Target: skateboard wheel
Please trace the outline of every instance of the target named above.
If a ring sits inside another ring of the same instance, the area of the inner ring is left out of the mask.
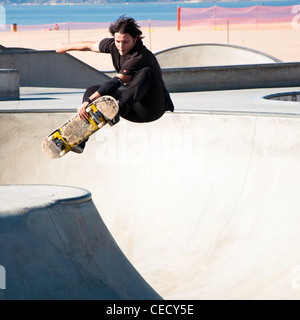
[[[86,112],[89,113],[92,109],[90,106],[86,108]]]
[[[98,125],[98,128],[100,129],[106,124],[104,122],[100,122]]]
[[[59,153],[60,157],[64,156],[66,153],[66,151],[64,149],[63,151]]]
[[[47,138],[48,141],[52,141],[54,138],[52,135]]]

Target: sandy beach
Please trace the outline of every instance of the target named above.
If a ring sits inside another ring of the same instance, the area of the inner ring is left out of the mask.
[[[178,31],[176,27],[153,27],[149,28],[142,28],[144,36],[143,43],[153,52],[160,51],[172,47],[189,44],[206,43],[216,43],[236,45],[242,46],[261,51],[285,62],[295,62],[300,60],[300,30],[291,28],[270,29],[236,30],[229,30],[225,27],[207,31],[186,27]],[[42,50],[54,50],[59,41],[64,43],[80,41],[96,41],[106,37],[111,37],[107,29],[98,29],[96,30],[71,30],[69,34],[66,30],[56,31],[52,30],[5,32],[0,32],[0,45],[8,47],[18,47]],[[111,70],[113,69],[109,55],[86,52],[72,52],[71,54],[99,70]]]

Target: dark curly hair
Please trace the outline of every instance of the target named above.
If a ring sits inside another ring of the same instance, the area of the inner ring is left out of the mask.
[[[125,17],[125,15],[122,15],[122,16],[118,18],[118,20],[110,25],[109,30],[109,31],[114,37],[115,33],[118,33],[125,34],[126,33],[130,34],[133,38],[141,38],[139,39],[145,38],[142,36],[142,32],[134,19],[129,17]]]

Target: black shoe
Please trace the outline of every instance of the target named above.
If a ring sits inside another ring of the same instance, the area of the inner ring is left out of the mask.
[[[88,140],[88,139],[85,141],[84,141],[80,144],[79,145],[72,148],[71,151],[79,154],[83,153],[86,143]]]
[[[79,145],[74,147],[70,150],[73,152],[79,154],[83,153],[83,150]]]

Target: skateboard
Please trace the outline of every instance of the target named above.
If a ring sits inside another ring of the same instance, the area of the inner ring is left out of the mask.
[[[82,120],[77,114],[59,127],[43,140],[42,145],[42,149],[50,158],[55,159],[61,158],[73,148],[77,146],[90,137],[94,133],[100,129],[106,124],[113,125],[119,121],[119,115],[118,117],[119,107],[117,102],[112,96],[103,96],[90,103],[86,110],[89,115],[88,120]]]

